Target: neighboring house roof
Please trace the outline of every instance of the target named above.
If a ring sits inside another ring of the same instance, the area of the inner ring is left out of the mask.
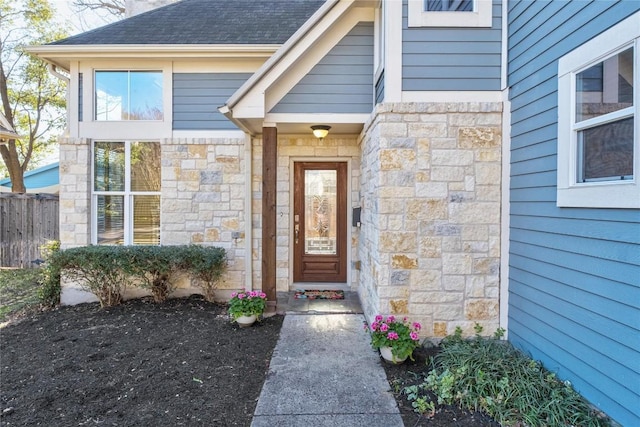
[[[59,161],[51,164],[47,165],[25,172],[24,177],[24,181],[27,192],[53,193],[57,193],[59,189]],[[10,178],[0,179],[0,192],[10,191],[11,186],[11,182]]]
[[[324,0],[183,0],[183,1],[166,6],[87,32],[51,43],[48,45],[140,45],[151,44],[155,45],[240,44],[282,44],[323,4]]]
[[[19,137],[15,131],[11,126],[5,116],[0,112],[0,142],[5,142],[2,140],[9,139],[14,139]]]

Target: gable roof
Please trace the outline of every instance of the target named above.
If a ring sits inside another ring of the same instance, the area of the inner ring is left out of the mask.
[[[106,26],[48,44],[51,45],[140,45],[151,44],[155,45],[240,44],[282,44],[323,4],[325,0],[183,0],[183,1],[152,10]]]

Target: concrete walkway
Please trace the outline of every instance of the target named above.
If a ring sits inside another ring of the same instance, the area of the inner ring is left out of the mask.
[[[363,314],[289,314],[285,317],[280,336],[272,357],[268,375],[260,395],[251,427],[270,427],[274,426],[293,427],[314,427],[318,426],[345,427],[361,426],[372,427],[402,427],[403,424],[378,354],[369,346],[369,337],[363,328]]]

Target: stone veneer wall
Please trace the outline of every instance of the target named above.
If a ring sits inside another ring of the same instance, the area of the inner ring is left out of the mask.
[[[276,291],[281,292],[289,291],[292,279],[291,250],[291,213],[293,208],[291,191],[292,167],[291,160],[316,161],[350,161],[351,207],[359,206],[360,168],[360,149],[357,136],[350,137],[341,135],[335,136],[330,135],[322,141],[308,136],[278,135],[277,203],[276,274]],[[262,139],[253,139],[253,160],[252,196],[253,204],[253,278],[254,286],[261,286],[261,231],[262,195]],[[351,250],[350,259],[352,264],[348,266],[349,286],[355,291],[358,283],[358,273],[352,266],[357,258],[358,229],[351,227],[349,211],[348,232],[352,238],[347,247]]]
[[[189,139],[167,139],[162,141],[161,235],[161,245],[194,244],[223,247],[227,251],[228,263],[227,271],[218,286],[220,290],[243,289],[245,285],[244,272],[244,259],[246,255],[245,224],[245,200],[246,162],[244,158],[244,139]],[[241,238],[235,239],[231,236],[233,232],[240,233]]]
[[[359,245],[361,265],[359,295],[368,319],[378,313],[405,315],[423,324],[423,336],[442,337],[453,332],[458,325],[470,336],[476,322],[485,327],[485,333],[493,333],[499,324],[499,299],[502,103],[394,103],[378,105],[363,133],[361,190],[362,204],[362,226]]]
[[[90,245],[90,235],[91,220],[90,216],[91,174],[90,142],[86,139],[59,138],[59,162],[60,180],[59,203],[60,238],[61,249]]]

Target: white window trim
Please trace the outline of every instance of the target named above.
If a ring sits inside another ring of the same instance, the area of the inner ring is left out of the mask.
[[[640,208],[640,54],[640,11],[572,51],[559,60],[558,69],[558,144],[557,167],[557,207],[608,208]],[[632,180],[589,182],[583,183],[577,181],[578,155],[577,132],[574,127],[575,109],[575,77],[578,73],[631,46],[634,46],[634,122],[634,176]]]
[[[127,246],[134,245],[133,240],[133,229],[132,225],[133,221],[133,196],[144,195],[148,195],[161,196],[161,191],[154,192],[146,191],[131,191],[131,165],[130,161],[131,147],[132,142],[160,142],[156,140],[143,141],[139,140],[117,140],[109,139],[107,140],[93,140],[91,144],[91,243],[98,246],[98,220],[97,216],[98,208],[98,196],[102,195],[119,196],[123,196],[124,202],[123,210],[124,212],[124,241],[123,246]],[[125,150],[125,191],[95,191],[95,144],[100,142],[124,142]],[[160,223],[162,226],[162,217]]]
[[[408,0],[408,27],[492,27],[492,0],[473,0],[475,9],[471,12],[428,12],[424,10],[424,0]]]

